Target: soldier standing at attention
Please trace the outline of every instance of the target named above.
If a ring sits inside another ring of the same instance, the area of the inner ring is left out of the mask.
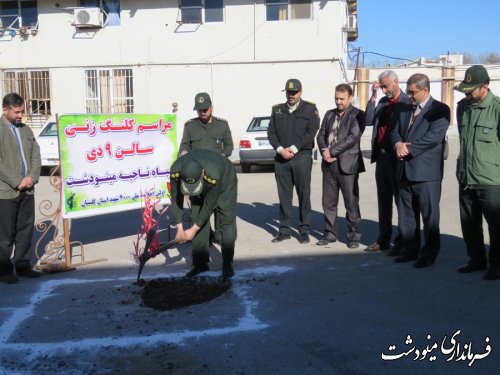
[[[276,150],[275,165],[275,177],[277,185],[280,206],[279,213],[279,232],[271,242],[277,243],[291,238],[291,224],[293,189],[296,189],[299,205],[299,243],[306,244],[310,242],[309,235],[311,223],[311,209],[310,192],[312,161],[312,151],[316,134],[319,128],[320,119],[316,105],[301,99],[302,91],[302,83],[297,79],[290,79],[285,83],[286,102],[272,107],[272,112],[268,130],[268,137],[271,145]]]
[[[459,200],[461,227],[469,258],[468,263],[457,270],[461,273],[468,273],[487,270],[483,276],[484,280],[495,280],[500,279],[500,98],[490,91],[490,78],[486,69],[481,65],[474,65],[467,69],[464,79],[455,89],[465,94],[465,98],[458,102],[457,111],[457,119],[460,138],[460,152],[457,162],[457,176],[459,184]],[[487,224],[490,239],[489,254],[487,254],[483,230],[483,217]]]
[[[229,157],[233,150],[233,143],[232,136],[227,120],[213,116],[213,108],[211,99],[208,93],[202,92],[195,95],[195,104],[193,110],[197,111],[198,117],[189,120],[185,123],[183,135],[180,146],[179,152],[180,156],[194,149],[207,149]]]

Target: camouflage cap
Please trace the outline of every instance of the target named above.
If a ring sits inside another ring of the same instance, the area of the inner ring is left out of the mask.
[[[193,110],[209,109],[208,108],[212,105],[211,99],[208,93],[204,92],[202,92],[195,95],[195,104]]]
[[[202,176],[203,168],[196,160],[192,159],[188,159],[182,164],[180,172],[181,181],[180,182],[180,187],[182,194],[191,196],[195,196],[200,195],[203,189],[203,181]]]
[[[463,93],[467,94],[473,91],[477,87],[489,82],[489,76],[484,66],[480,65],[473,65],[466,70],[464,79],[461,83],[454,87],[454,89]]]

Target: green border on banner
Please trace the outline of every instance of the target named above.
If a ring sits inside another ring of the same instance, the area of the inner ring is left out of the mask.
[[[178,152],[177,139],[177,119],[175,114],[63,114],[58,117],[58,136],[61,165],[62,197],[62,213],[65,218],[83,217],[141,208],[146,195],[162,203],[169,203],[170,167],[177,157]]]

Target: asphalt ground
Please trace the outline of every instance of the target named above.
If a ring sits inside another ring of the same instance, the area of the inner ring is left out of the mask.
[[[209,302],[169,311],[159,311],[141,306],[140,287],[134,284],[138,270],[132,256],[133,246],[142,214],[136,211],[72,220],[70,240],[84,243],[85,261],[108,260],[77,267],[74,271],[46,274],[39,279],[22,279],[15,285],[0,285],[0,374],[383,374],[498,374],[500,341],[500,281],[484,281],[481,273],[459,274],[455,270],[467,261],[459,223],[458,188],[454,175],[458,143],[456,137],[450,137],[450,158],[446,161],[441,204],[442,248],[436,263],[429,268],[415,269],[411,263],[397,264],[384,253],[367,253],[362,250],[377,237],[377,205],[373,166],[369,164],[369,136],[362,139],[367,172],[360,175],[362,248],[352,250],[346,247],[345,211],[341,200],[339,207],[339,241],[323,248],[314,244],[322,235],[321,174],[319,162],[314,162],[312,185],[313,228],[311,244],[301,245],[296,238],[276,244],[269,242],[277,232],[278,200],[272,167],[257,167],[249,174],[239,174],[238,235],[234,267],[236,272],[229,292]],[[190,246],[183,245],[149,261],[141,275],[147,280],[183,275],[190,266]],[[44,176],[37,187],[37,205],[47,198],[57,205],[58,196]],[[214,279],[220,275],[221,257],[218,246],[212,248],[211,270],[204,275]],[[293,220],[297,224],[298,212],[296,207]]]

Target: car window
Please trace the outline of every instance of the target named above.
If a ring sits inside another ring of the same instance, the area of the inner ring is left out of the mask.
[[[40,136],[57,136],[57,126],[56,122],[51,122],[43,129],[39,135]]]
[[[270,117],[260,117],[258,118],[254,118],[249,126],[247,130],[248,132],[267,131],[269,125],[270,119]]]

